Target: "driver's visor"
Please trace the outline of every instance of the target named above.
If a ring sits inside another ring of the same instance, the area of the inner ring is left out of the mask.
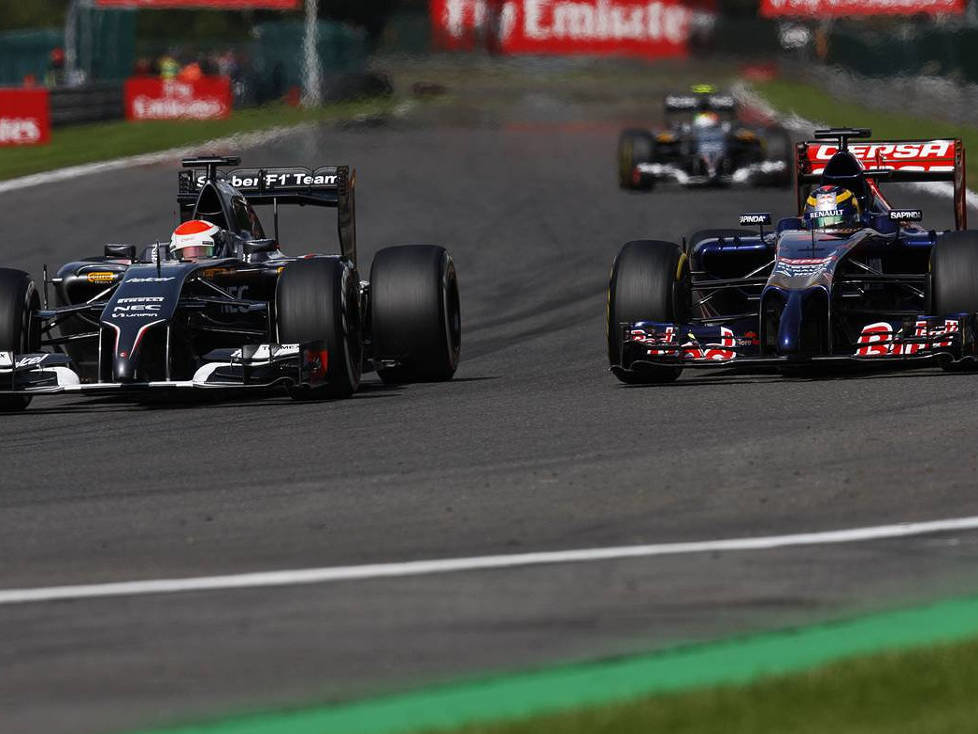
[[[213,255],[214,247],[212,244],[207,246],[189,246],[181,248],[176,251],[179,258],[184,260],[201,258],[206,257],[210,257]]]

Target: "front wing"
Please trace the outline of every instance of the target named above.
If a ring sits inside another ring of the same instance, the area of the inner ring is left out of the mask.
[[[734,170],[730,173],[713,176],[703,175],[691,175],[680,167],[666,163],[640,163],[635,166],[634,172],[637,177],[657,181],[669,181],[685,186],[731,185],[735,184],[750,185],[764,185],[787,175],[789,171],[788,164],[783,161],[769,160],[755,163]]]
[[[939,359],[949,363],[976,361],[976,315],[964,313],[941,317],[922,315],[910,320],[879,321],[863,327],[854,347],[849,351],[811,357],[773,355],[764,353],[756,328],[756,318],[729,325],[690,325],[645,321],[619,324],[621,344],[621,364],[611,366],[614,372],[636,372],[666,366],[751,369],[782,366],[800,362],[871,363],[878,364]]]
[[[323,342],[311,342],[304,344],[254,344],[235,349],[216,350],[204,356],[204,363],[189,380],[166,380],[139,382],[95,382],[83,383],[66,355],[55,353],[17,354],[0,351],[0,395],[37,395],[71,393],[92,394],[109,394],[139,392],[150,390],[270,388],[275,386],[314,387],[324,384],[329,355]]]

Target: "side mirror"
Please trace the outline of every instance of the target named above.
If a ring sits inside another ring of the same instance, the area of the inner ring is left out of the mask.
[[[255,240],[247,240],[243,242],[244,254],[248,256],[259,253],[275,252],[278,248],[278,244],[276,240],[272,239],[257,239]]]
[[[123,244],[106,244],[104,247],[104,256],[108,258],[125,259],[132,261],[136,260],[136,249],[135,245]]]

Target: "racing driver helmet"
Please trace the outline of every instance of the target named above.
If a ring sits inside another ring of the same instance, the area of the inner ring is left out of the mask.
[[[217,235],[221,231],[219,227],[205,220],[189,220],[179,225],[174,231],[172,235],[169,249],[172,256],[183,260],[212,257],[215,251]]]
[[[861,211],[857,197],[849,190],[839,186],[823,185],[813,190],[807,198],[804,213],[804,220],[809,229],[830,232],[849,232],[859,228]]]
[[[704,111],[696,114],[693,119],[693,126],[697,128],[713,127],[719,124],[720,117],[716,112],[710,111]]]

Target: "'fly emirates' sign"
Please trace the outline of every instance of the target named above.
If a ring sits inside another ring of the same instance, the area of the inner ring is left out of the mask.
[[[214,119],[227,117],[231,113],[232,101],[230,81],[227,77],[204,77],[194,81],[163,80],[156,78],[130,78],[125,85],[126,118],[132,120]]]
[[[49,107],[47,90],[39,89],[12,89],[0,89],[0,146],[14,146],[43,144],[50,141]]]
[[[698,16],[708,13],[708,3],[701,3],[698,10],[679,0],[431,0],[431,15],[436,35],[447,49],[466,47],[474,35],[495,36],[499,50],[505,53],[550,54],[636,55],[654,58],[685,55],[691,28]]]

